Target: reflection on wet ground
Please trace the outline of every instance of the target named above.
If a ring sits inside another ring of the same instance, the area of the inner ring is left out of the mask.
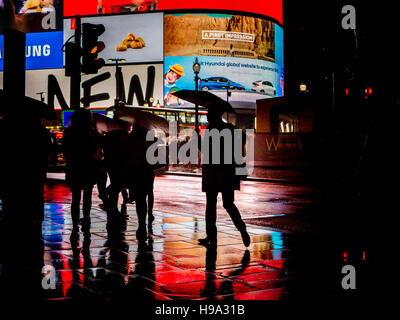
[[[80,233],[80,238],[76,246],[71,246],[70,237],[72,229],[72,222],[70,216],[70,204],[60,203],[46,203],[45,208],[45,221],[43,225],[44,249],[44,265],[52,265],[56,270],[56,290],[45,290],[45,299],[70,299],[86,297],[105,299],[117,299],[122,296],[164,300],[184,299],[199,300],[280,300],[289,294],[288,290],[295,274],[291,263],[291,250],[285,245],[288,235],[257,226],[247,226],[252,242],[247,251],[243,244],[239,233],[230,222],[218,223],[218,245],[216,249],[208,249],[197,244],[197,239],[205,237],[205,220],[198,217],[179,214],[164,213],[156,211],[152,229],[152,236],[145,242],[137,240],[135,233],[138,226],[134,204],[127,207],[128,219],[124,222],[119,221],[116,225],[107,224],[107,214],[95,203],[92,208],[91,221],[91,236]]]

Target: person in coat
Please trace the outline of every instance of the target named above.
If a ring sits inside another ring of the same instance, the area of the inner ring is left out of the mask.
[[[234,202],[234,190],[240,190],[240,176],[236,175],[236,167],[234,155],[234,127],[229,123],[225,123],[222,119],[223,110],[216,105],[209,107],[207,115],[208,123],[207,129],[210,131],[215,129],[219,132],[227,128],[231,133],[232,137],[231,146],[227,146],[225,139],[221,138],[219,146],[213,145],[214,142],[210,137],[208,146],[202,145],[202,151],[203,159],[209,157],[209,163],[202,163],[202,191],[206,193],[206,210],[205,214],[206,222],[206,231],[207,237],[203,239],[199,239],[199,244],[210,246],[215,246],[217,242],[216,211],[218,193],[222,193],[223,206],[231,218],[235,226],[241,234],[244,245],[248,247],[250,243],[250,238],[246,230],[246,226],[242,219],[239,211]],[[213,152],[219,147],[220,153],[220,163],[213,163]],[[232,159],[231,164],[224,156],[225,147],[232,151]]]
[[[81,192],[83,191],[83,215],[82,232],[89,232],[90,228],[90,213],[92,201],[92,192],[96,179],[96,159],[97,145],[95,128],[91,124],[91,114],[89,110],[85,109],[79,109],[74,112],[71,121],[71,126],[65,130],[63,143],[66,162],[66,181],[72,193],[71,216],[72,216],[73,230],[72,237],[77,235],[80,213]]]

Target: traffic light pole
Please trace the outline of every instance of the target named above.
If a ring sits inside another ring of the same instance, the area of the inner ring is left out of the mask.
[[[81,18],[78,14],[75,18],[75,44],[73,52],[71,73],[70,86],[71,89],[70,94],[70,108],[77,111],[80,107],[80,102],[81,80],[81,65],[80,61],[81,27]]]

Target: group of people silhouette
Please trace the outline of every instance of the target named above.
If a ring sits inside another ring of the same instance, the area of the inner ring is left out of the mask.
[[[83,233],[90,233],[90,213],[92,202],[92,193],[95,183],[98,187],[99,196],[108,215],[109,220],[126,218],[126,203],[134,201],[139,225],[136,234],[138,240],[146,239],[154,218],[152,213],[153,209],[154,197],[153,191],[156,167],[148,162],[146,158],[146,152],[151,143],[146,140],[148,129],[127,122],[125,128],[112,131],[103,134],[98,131],[92,119],[90,110],[82,108],[75,111],[71,119],[71,126],[64,131],[64,151],[66,162],[66,181],[72,193],[71,213],[73,228],[71,236],[71,242],[79,239],[79,224]],[[244,244],[247,248],[250,243],[250,237],[247,232],[239,211],[234,202],[234,191],[240,189],[240,177],[235,174],[235,164],[225,164],[223,160],[218,164],[202,164],[202,191],[206,193],[206,238],[198,240],[199,244],[209,247],[214,247],[217,243],[216,210],[218,193],[222,194],[223,205],[241,235]],[[225,129],[234,130],[232,125],[222,120],[223,111],[218,108],[209,108],[208,115],[208,129],[216,129],[220,131]],[[83,219],[80,218],[80,204],[83,190]],[[118,210],[119,193],[123,195],[123,206]],[[208,150],[200,150],[204,152],[212,152],[214,146],[210,145]],[[220,149],[224,150],[225,140],[221,141]],[[106,188],[107,174],[111,183]]]

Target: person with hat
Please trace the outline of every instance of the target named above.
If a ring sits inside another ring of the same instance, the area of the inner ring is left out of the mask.
[[[174,64],[173,66],[169,66],[169,70],[170,69],[164,76],[164,85],[167,87],[172,87],[175,83],[181,76],[185,76],[183,67],[182,66],[178,64]]]

